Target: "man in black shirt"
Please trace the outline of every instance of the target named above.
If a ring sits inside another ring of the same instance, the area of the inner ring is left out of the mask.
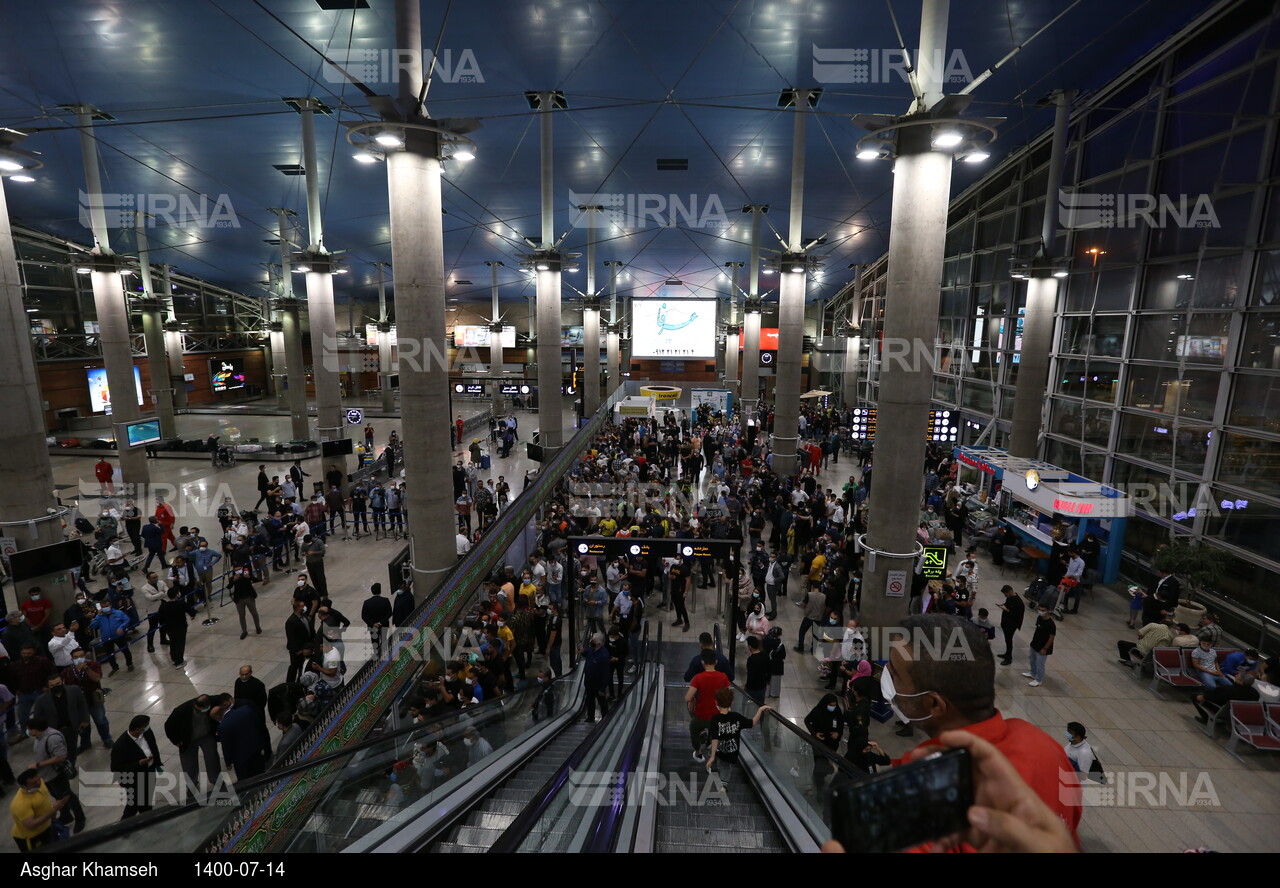
[[[256,510],[267,498],[267,492],[271,487],[269,478],[265,471],[265,465],[260,465],[257,480],[257,488],[259,492],[259,497],[253,508]]]
[[[1005,584],[1000,591],[1005,595],[1004,602],[998,606],[1002,612],[1001,619],[1001,628],[1004,636],[1006,651],[1000,655],[1000,665],[1011,665],[1012,659],[1012,645],[1013,635],[1022,627],[1025,613],[1025,604],[1012,586]]]
[[[746,681],[744,690],[749,697],[759,705],[763,705],[766,697],[771,671],[771,666],[768,655],[762,649],[760,637],[752,635],[748,637],[746,642],[749,652],[746,662]]]
[[[375,659],[380,659],[382,650],[382,644],[386,631],[390,627],[393,609],[391,602],[382,596],[382,588],[380,583],[373,583],[370,588],[371,596],[363,603],[361,616],[369,630],[371,642],[375,652]]]
[[[751,720],[731,710],[734,700],[734,691],[730,686],[716,690],[717,713],[711,720],[708,735],[711,741],[711,751],[706,763],[706,767],[709,773],[718,759],[728,766],[720,769],[718,776],[722,785],[727,786],[729,782],[729,772],[739,756],[741,731],[757,726],[764,712],[772,708],[766,705],[760,706]]]

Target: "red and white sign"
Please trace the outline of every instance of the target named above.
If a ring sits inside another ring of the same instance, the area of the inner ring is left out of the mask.
[[[763,328],[760,330],[759,343],[759,347],[760,351],[778,351],[779,331],[777,328]],[[744,334],[740,333],[737,338],[737,347],[740,351],[743,348]]]

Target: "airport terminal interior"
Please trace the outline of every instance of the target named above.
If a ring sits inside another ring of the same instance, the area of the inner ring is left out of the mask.
[[[0,792],[13,817],[8,853],[86,855],[467,852],[1273,851],[1280,818],[1280,75],[1280,13],[1259,0],[907,0],[509,0],[497,5],[434,0],[65,0],[0,9],[0,713]]]

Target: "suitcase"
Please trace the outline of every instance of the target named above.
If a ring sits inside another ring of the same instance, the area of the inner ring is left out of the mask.
[[[78,438],[73,437],[64,439],[60,442],[60,446],[66,448],[76,448],[80,446],[80,442]]]
[[[491,467],[491,457],[489,453],[482,453],[481,460],[481,470],[489,470]]]
[[[274,450],[277,455],[281,455],[285,453],[285,445],[282,443],[278,443],[274,445]]]

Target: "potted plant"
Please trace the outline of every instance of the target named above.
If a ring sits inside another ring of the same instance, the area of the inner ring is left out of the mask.
[[[1192,543],[1184,539],[1176,539],[1155,551],[1152,564],[1155,569],[1181,577],[1187,584],[1175,613],[1175,621],[1195,627],[1207,609],[1190,598],[1194,593],[1208,590],[1214,587],[1225,573],[1228,557],[1225,551],[1211,546]]]

